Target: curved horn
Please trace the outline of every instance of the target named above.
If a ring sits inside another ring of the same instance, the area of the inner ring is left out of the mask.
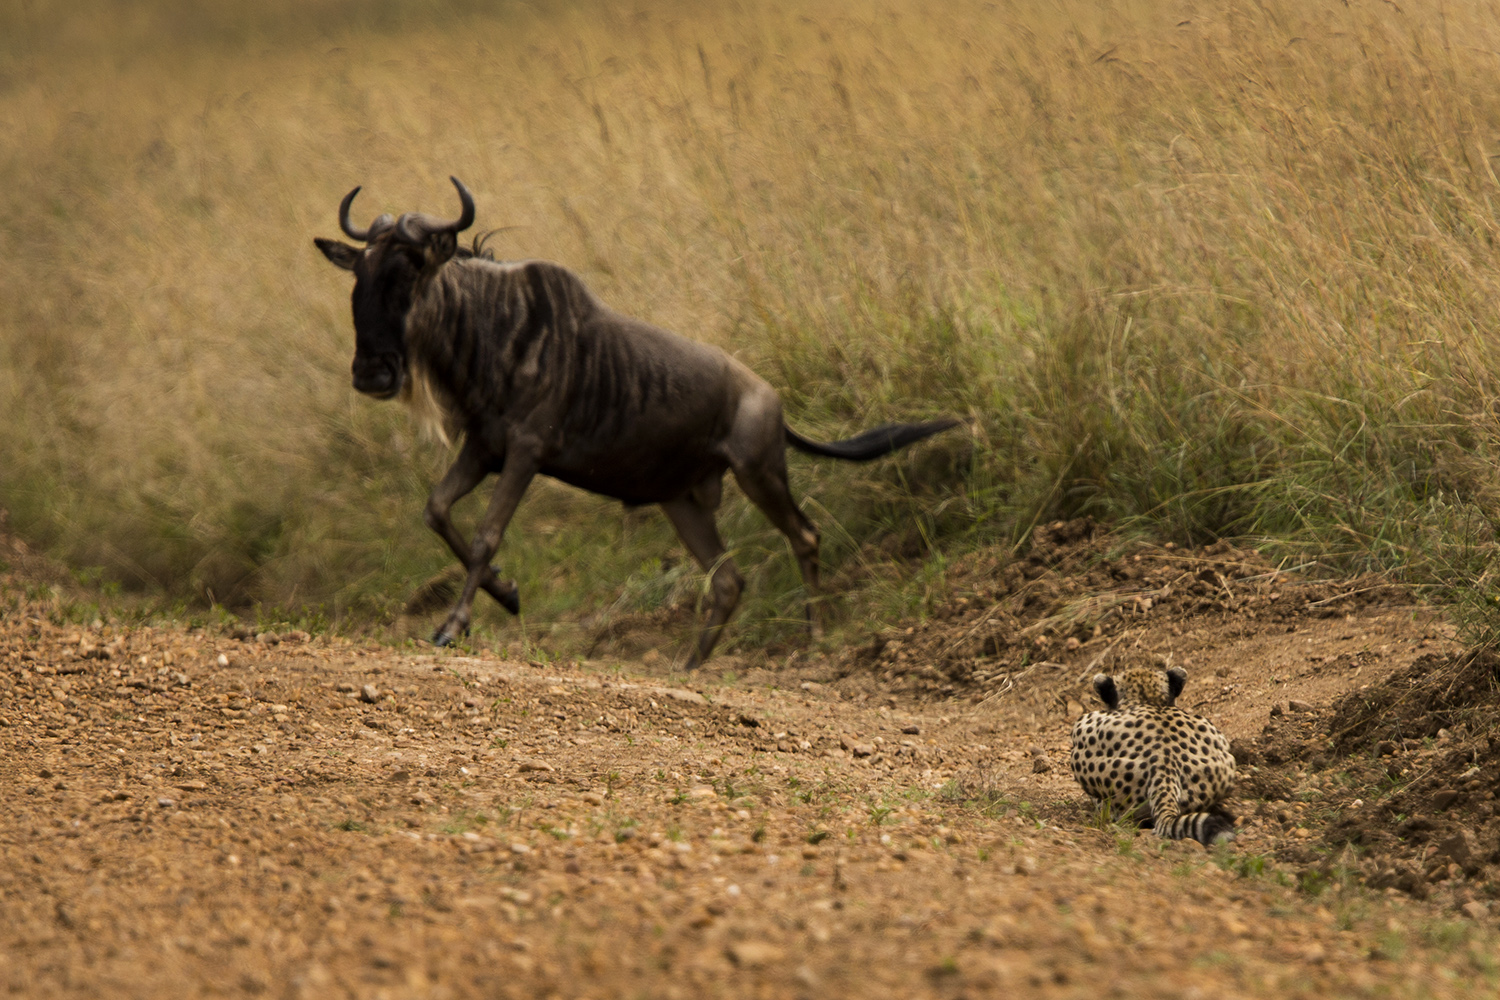
[[[455,177],[450,175],[450,181],[455,187],[460,197],[462,208],[460,218],[452,224],[452,231],[456,233],[464,230],[471,226],[475,218],[475,204],[471,194],[462,182]]]
[[[342,231],[351,238],[362,241],[369,241],[369,230],[357,230],[352,226],[349,216],[349,211],[355,197],[360,191],[362,186],[356,186],[341,200],[339,212],[339,220]]]
[[[446,232],[458,233],[472,225],[475,217],[475,204],[471,194],[462,182],[450,175],[450,180],[457,190],[461,201],[462,209],[460,217],[452,221],[442,221],[421,213],[406,213],[397,221],[397,235],[405,241],[415,243],[423,242],[427,236],[435,233]]]

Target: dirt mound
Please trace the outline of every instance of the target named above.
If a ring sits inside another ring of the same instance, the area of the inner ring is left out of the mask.
[[[1301,714],[1275,713],[1259,737],[1235,745],[1242,765],[1239,794],[1262,800],[1261,815],[1288,830],[1313,820],[1320,835],[1288,843],[1276,852],[1281,860],[1302,865],[1308,878],[1354,878],[1374,888],[1394,888],[1423,899],[1436,892],[1456,906],[1500,899],[1500,820],[1496,813],[1495,789],[1500,786],[1500,730],[1495,721],[1500,706],[1500,658],[1491,651],[1424,655],[1383,681],[1348,694],[1323,710]]]
[[[1491,650],[1454,655],[1430,655],[1419,658],[1405,671],[1376,686],[1349,694],[1338,702],[1330,725],[1336,751],[1355,755],[1394,742],[1421,741],[1457,727],[1487,727],[1497,700],[1496,682],[1500,675],[1500,658]]]
[[[1235,621],[1264,630],[1268,624],[1311,618],[1336,618],[1373,605],[1410,603],[1409,592],[1380,578],[1366,577],[1334,582],[1306,580],[1275,565],[1258,552],[1223,541],[1192,550],[1121,538],[1103,531],[1092,519],[1084,518],[1039,527],[1025,556],[984,556],[950,574],[956,595],[924,620],[898,623],[842,656],[840,674],[872,673],[888,689],[924,697],[971,696],[976,700],[1050,677],[1047,687],[1059,703],[1086,694],[1086,683],[1058,687],[1058,676],[1112,668],[1133,649],[1130,639],[1146,631],[1180,630],[1200,620]]]

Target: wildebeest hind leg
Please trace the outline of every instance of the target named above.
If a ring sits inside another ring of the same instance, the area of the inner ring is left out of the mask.
[[[711,606],[684,669],[695,670],[710,655],[738,601],[744,582],[732,560],[727,556],[716,526],[714,514],[718,493],[717,488],[705,488],[679,500],[665,502],[660,505],[682,540],[704,571],[710,574]],[[717,480],[710,486],[718,487]]]
[[[499,545],[507,526],[536,472],[536,463],[519,459],[512,453],[503,467],[487,510],[475,534],[466,564],[469,570],[462,595],[446,621],[434,634],[433,642],[441,647],[447,645],[467,632],[471,621],[472,602],[485,576],[492,573],[489,563]]]
[[[466,569],[472,571],[470,563],[471,545],[465,541],[451,521],[450,514],[453,505],[479,485],[487,473],[490,464],[471,441],[466,443],[457,459],[431,493],[424,514],[425,524],[442,538]],[[478,585],[512,614],[518,614],[520,609],[518,588],[514,580],[500,581],[494,567],[486,565]]]
[[[819,572],[819,532],[798,507],[790,492],[786,474],[784,453],[779,451],[762,462],[734,469],[736,479],[744,493],[758,506],[775,527],[787,537],[799,566],[807,594],[806,613],[810,632],[815,639],[822,636],[822,627],[815,604],[820,589]]]

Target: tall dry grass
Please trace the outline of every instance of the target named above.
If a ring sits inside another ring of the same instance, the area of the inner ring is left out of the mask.
[[[1305,562],[1380,568],[1484,599],[1495,544],[1496,196],[1500,191],[1500,13],[1491,3],[1429,9],[1374,2],[1152,3],[824,3],[802,11],[775,4],[268,4],[253,11],[39,1],[0,13],[0,279],[10,307],[0,314],[0,498],[21,530],[79,566],[170,595],[346,612],[387,610],[448,558],[418,522],[419,500],[446,457],[415,437],[402,414],[350,391],[347,280],[312,250],[311,235],[334,235],[337,198],[360,182],[359,212],[452,209],[449,172],[469,183],[501,256],[548,256],[574,267],[615,307],[737,351],[783,391],[798,428],[829,436],[880,420],[957,412],[975,429],[871,468],[797,461],[794,476],[860,614],[917,606],[940,579],[942,553],[1020,542],[1039,519],[1086,512],[1188,541],[1247,535]],[[531,497],[504,550],[542,623],[601,606],[647,605],[691,580],[657,562],[672,542],[661,522],[555,487]],[[794,573],[775,533],[737,501],[724,526],[755,579],[743,638],[755,642],[799,605]],[[926,572],[890,577],[886,553],[939,553]]]

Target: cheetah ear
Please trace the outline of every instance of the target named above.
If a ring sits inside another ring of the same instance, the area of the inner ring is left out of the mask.
[[[1167,671],[1168,685],[1168,705],[1171,706],[1184,689],[1187,678],[1186,671],[1179,667],[1173,667]]]
[[[1106,674],[1100,673],[1094,676],[1093,681],[1094,690],[1110,710],[1117,709],[1119,702],[1119,694],[1113,678]]]

